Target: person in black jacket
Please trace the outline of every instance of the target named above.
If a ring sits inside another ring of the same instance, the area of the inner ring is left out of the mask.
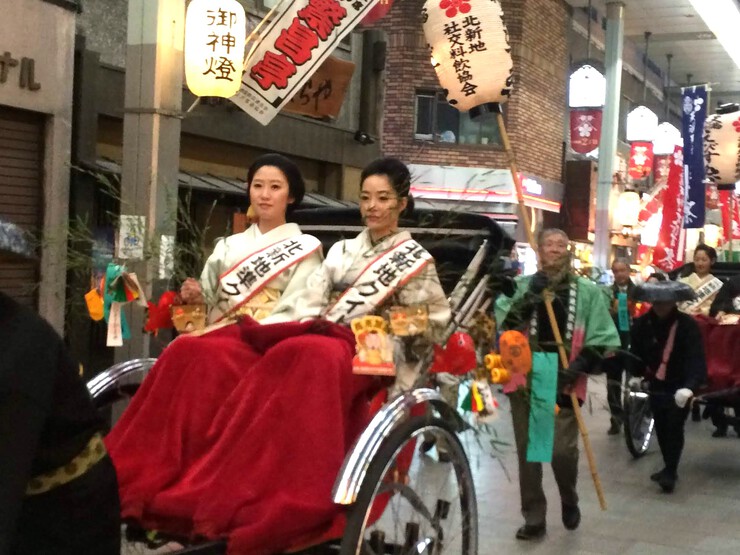
[[[633,360],[631,371],[634,376],[643,376],[649,383],[650,401],[655,421],[655,428],[665,467],[650,477],[668,494],[674,490],[677,478],[677,471],[684,444],[684,425],[690,408],[688,403],[694,392],[706,379],[706,364],[702,339],[699,327],[692,317],[678,311],[675,301],[655,301],[649,312],[634,321],[631,331],[631,353],[637,358]],[[653,286],[671,285],[670,282],[661,282]],[[631,378],[632,384],[641,378]]]
[[[101,437],[104,426],[79,375],[79,365],[70,358],[60,337],[49,324],[33,311],[0,292],[0,460],[0,555],[120,555],[120,510],[115,469],[107,455]],[[9,253],[21,254],[19,237],[6,222],[0,221],[0,266],[9,262]]]

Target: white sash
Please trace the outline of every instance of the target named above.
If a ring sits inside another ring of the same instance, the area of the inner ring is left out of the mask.
[[[692,300],[680,303],[679,308],[682,311],[687,312],[699,306],[709,298],[712,295],[720,290],[723,284],[723,282],[718,278],[714,277],[709,282],[695,289],[696,294],[696,298]]]
[[[218,278],[223,297],[230,307],[216,321],[220,320],[237,310],[261,291],[272,279],[310,255],[321,247],[320,240],[310,235],[302,234],[275,242],[247,256]]]
[[[337,323],[348,322],[354,318],[367,314],[382,304],[385,299],[392,295],[397,288],[402,286],[415,276],[432,260],[432,256],[418,243],[412,239],[408,239],[380,255],[369,264],[356,279],[353,285],[348,288],[326,312],[324,316],[329,320]]]

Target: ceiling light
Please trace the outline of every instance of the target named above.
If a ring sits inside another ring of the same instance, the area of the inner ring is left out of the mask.
[[[706,0],[689,0],[691,4],[717,38],[720,43],[735,63],[740,69],[740,35],[738,31],[740,27],[740,11],[735,0],[714,0],[710,2]]]

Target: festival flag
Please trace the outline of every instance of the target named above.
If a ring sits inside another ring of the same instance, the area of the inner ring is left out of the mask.
[[[683,263],[682,235],[684,218],[684,191],[682,179],[683,167],[682,147],[676,147],[670,168],[667,187],[663,197],[663,215],[658,242],[653,255],[654,264],[664,271],[671,271]]]
[[[635,180],[640,180],[646,178],[652,172],[653,158],[653,146],[652,142],[644,141],[635,141],[631,143],[628,173],[631,178]]]
[[[574,151],[580,154],[586,154],[598,148],[602,124],[602,108],[598,107],[592,107],[588,108],[571,108],[570,115],[570,128],[571,146]]]
[[[732,239],[740,239],[740,199],[735,195],[732,204],[733,209],[732,219],[730,213],[731,195],[734,195],[734,191],[722,190],[719,192],[723,229],[723,235],[726,242],[729,238],[731,229],[732,234]]]
[[[684,228],[700,228],[704,226],[705,218],[705,195],[704,182],[705,174],[703,141],[707,107],[707,96],[706,85],[682,88],[682,132],[684,147],[684,166],[683,171],[684,193]]]

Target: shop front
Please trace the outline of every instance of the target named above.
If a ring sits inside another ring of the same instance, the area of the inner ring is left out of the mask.
[[[36,309],[59,330],[63,328],[64,313],[66,239],[72,110],[74,39],[77,2],[67,1],[27,0],[23,2],[5,2],[0,25],[0,216],[16,223],[36,236],[42,237],[36,262],[18,262],[0,261],[0,289]]]

